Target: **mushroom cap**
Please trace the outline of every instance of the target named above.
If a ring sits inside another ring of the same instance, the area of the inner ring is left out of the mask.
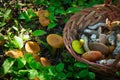
[[[51,65],[51,63],[48,59],[44,57],[40,57],[40,62],[42,66],[47,66]]]
[[[64,42],[63,41],[63,37],[59,35],[55,34],[50,34],[47,36],[47,40],[48,44],[54,48],[61,48],[59,47],[63,46]]]
[[[13,58],[23,57],[23,52],[19,50],[15,49],[14,50],[10,50],[5,53],[5,55],[6,55]]]
[[[113,31],[120,29],[120,21],[113,21],[110,26],[110,29]]]
[[[90,50],[97,51],[99,51],[103,54],[109,54],[110,50],[109,51],[109,47],[102,43],[92,42],[94,43],[89,43],[89,45],[88,45]]]
[[[86,60],[94,62],[103,58],[103,54],[99,51],[89,51],[85,53],[82,55],[82,58],[86,59]]]
[[[44,27],[48,26],[50,24],[50,20],[47,18],[43,16],[42,15],[39,19],[40,24]]]
[[[40,47],[38,43],[37,42],[29,41],[25,43],[25,48],[26,52],[33,54],[36,54],[40,51]]]
[[[48,26],[50,24],[50,20],[51,19],[47,18],[50,14],[47,10],[41,10],[37,12],[37,16],[38,14],[40,24],[44,27]]]
[[[37,13],[37,14],[40,18],[42,16],[47,17],[51,14],[46,10],[39,10]]]

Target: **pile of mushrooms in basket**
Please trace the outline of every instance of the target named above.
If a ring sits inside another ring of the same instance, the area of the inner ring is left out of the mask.
[[[79,40],[76,40],[78,39],[72,41],[72,47],[74,51],[78,54],[82,56],[82,58],[83,58],[91,62],[93,62],[104,65],[110,66],[114,62],[117,55],[118,54],[120,53],[120,21],[116,21],[110,22],[107,18],[105,22],[100,22],[95,24],[91,26],[87,26],[83,31],[79,33]],[[120,67],[120,62],[116,65]]]

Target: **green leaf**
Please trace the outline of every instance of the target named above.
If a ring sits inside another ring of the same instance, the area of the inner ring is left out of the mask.
[[[25,58],[17,58],[18,68],[23,68],[25,66],[26,62]]]
[[[86,78],[88,76],[89,72],[87,69],[83,69],[85,70],[81,70],[79,74],[79,77],[82,78]]]
[[[29,62],[29,66],[33,69],[38,69],[38,65],[39,66],[37,62],[34,60],[33,60]]]
[[[11,17],[10,14],[11,14],[11,10],[9,9],[5,12],[4,17],[4,19],[7,20]]]
[[[34,60],[33,56],[29,53],[25,53],[25,59],[27,62],[28,63],[29,63]]]
[[[0,35],[0,40],[2,40],[3,42],[4,38],[4,37]]]
[[[10,69],[13,65],[15,61],[15,59],[11,58],[7,58],[4,62],[2,66],[2,72],[3,74],[7,74],[8,73]]]
[[[67,76],[65,73],[61,72],[57,73],[57,76],[58,80],[66,80]]]
[[[67,13],[62,9],[57,9],[55,10],[56,14],[61,14],[65,15]]]
[[[95,73],[91,72],[89,72],[89,76],[91,80],[92,78],[92,80],[95,79]]]
[[[38,76],[40,80],[52,80],[50,78],[51,76],[47,74],[45,73],[47,72],[42,71],[44,72],[39,72],[39,75]]]
[[[88,67],[87,64],[78,62],[77,61],[74,65],[75,67],[82,68],[87,68]]]
[[[55,71],[54,67],[50,67],[48,70],[50,75],[55,76],[56,75],[56,71]]]
[[[0,27],[2,27],[7,24],[4,22],[0,22]]]
[[[46,34],[46,32],[42,30],[36,30],[31,34],[34,36],[41,36],[45,34]]]
[[[64,70],[64,64],[62,63],[60,63],[56,65],[56,69],[59,73],[60,72]]]
[[[28,8],[27,13],[30,19],[36,16],[38,16],[34,13],[33,9],[29,9]]]
[[[69,13],[75,13],[81,10],[82,9],[84,8],[79,7],[81,8],[77,7],[79,8],[73,7],[71,7],[67,9],[66,12]]]
[[[19,70],[18,73],[20,76],[24,76],[29,73],[29,70]]]
[[[29,69],[28,77],[29,79],[33,79],[38,76],[38,74],[37,70],[31,69],[30,71]]]
[[[24,45],[22,38],[15,36],[14,35],[14,40],[17,45],[20,50]]]
[[[26,21],[24,22],[29,22],[30,20],[29,16],[25,13],[27,12],[21,12],[19,16],[19,19],[24,19]]]
[[[35,3],[37,5],[39,5],[41,2],[41,0],[36,0]]]
[[[48,29],[52,29],[52,28],[56,27],[57,23],[53,22],[54,23],[50,23],[48,26]]]

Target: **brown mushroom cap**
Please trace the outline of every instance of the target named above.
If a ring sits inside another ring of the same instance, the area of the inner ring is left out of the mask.
[[[44,57],[40,57],[40,62],[42,66],[50,66],[51,64],[51,63],[48,59]]]
[[[89,49],[95,51],[99,51],[104,54],[109,54],[109,47],[102,43],[92,42],[94,43],[90,43],[89,45]]]
[[[63,46],[64,42],[63,41],[63,37],[59,35],[55,34],[50,34],[47,36],[47,40],[48,44],[54,48],[61,48],[59,47]]]
[[[94,62],[103,58],[103,54],[99,51],[89,51],[85,53],[82,55],[82,58],[86,59],[86,60]]]
[[[51,14],[46,10],[39,10],[37,13],[37,14],[39,17],[43,16],[47,17]]]
[[[50,14],[47,10],[41,10],[37,12],[37,16],[38,14],[40,24],[44,27],[48,26],[50,24],[50,20],[51,19],[47,18]]]
[[[37,42],[29,41],[27,43],[26,41],[25,48],[26,52],[33,54],[37,54],[40,50],[40,47],[38,43]]]
[[[5,55],[6,55],[13,58],[23,57],[23,55],[22,51],[15,49],[14,50],[10,50],[5,53]]]

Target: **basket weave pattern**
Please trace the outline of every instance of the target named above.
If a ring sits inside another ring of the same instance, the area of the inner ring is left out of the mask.
[[[105,6],[104,4],[102,5],[97,5],[90,8],[88,8],[84,9],[79,12],[78,12],[72,16],[71,16],[69,20],[66,24],[64,28],[63,35],[65,45],[68,50],[73,57],[77,60],[81,62],[83,62],[89,64],[89,68],[95,72],[101,73],[105,73],[105,75],[114,75],[115,73],[118,69],[112,66],[107,66],[103,65],[88,61],[82,58],[81,57],[80,55],[76,54],[72,48],[72,46],[71,45],[73,40],[78,39],[80,39],[77,37],[81,34],[77,34],[84,30],[87,26],[93,25],[99,22],[103,22],[104,20],[104,23],[107,17],[110,21],[119,20],[120,20],[120,9],[117,7],[109,3],[105,3]],[[107,1],[109,0],[105,0]]]

